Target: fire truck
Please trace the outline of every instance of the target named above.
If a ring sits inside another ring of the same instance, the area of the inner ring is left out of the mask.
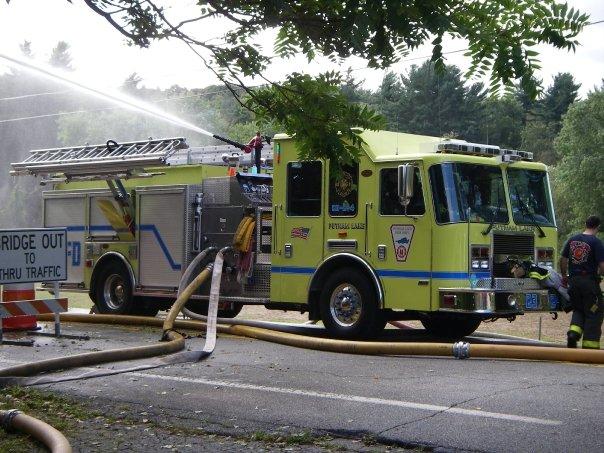
[[[38,175],[53,188],[43,193],[44,227],[66,227],[69,241],[68,281],[61,284],[65,290],[87,291],[101,313],[154,315],[174,301],[183,272],[200,252],[238,244],[224,268],[219,316],[234,318],[245,304],[258,304],[270,309],[298,311],[323,324],[332,335],[343,338],[367,338],[384,328],[389,320],[419,320],[429,332],[442,337],[461,337],[472,333],[483,321],[504,318],[512,319],[527,312],[553,312],[559,308],[558,297],[534,280],[512,278],[508,262],[513,259],[551,266],[556,262],[557,231],[546,165],[532,161],[531,153],[453,139],[380,131],[362,131],[363,151],[357,163],[332,172],[329,161],[300,161],[295,138],[277,134],[263,152],[260,173],[232,146],[189,148],[183,138],[32,151],[25,161],[13,164],[13,173]],[[198,314],[206,311],[209,289],[206,285],[188,303]]]

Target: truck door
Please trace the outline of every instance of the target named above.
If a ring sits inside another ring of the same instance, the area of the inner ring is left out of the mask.
[[[423,177],[423,172],[420,164],[415,164],[414,179],[414,195],[407,207],[406,213],[398,197],[397,182],[398,163],[379,167],[377,204],[368,220],[368,235],[371,255],[370,259],[380,278],[384,287],[385,307],[418,310],[429,310],[431,293],[431,218],[428,214],[428,204],[425,195],[428,186]]]
[[[275,191],[273,204],[274,246],[272,258],[271,299],[280,302],[307,303],[309,281],[323,256],[323,200],[326,166],[320,161],[287,162],[284,180],[280,178],[275,184],[284,184],[285,190]]]

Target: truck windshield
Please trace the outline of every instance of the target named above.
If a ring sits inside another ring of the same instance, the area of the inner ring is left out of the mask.
[[[432,166],[429,171],[434,201],[436,219],[438,223],[446,223],[467,222],[469,217],[469,222],[486,223],[508,223],[509,219],[506,204],[502,172],[499,167],[474,164],[456,163],[445,163]]]
[[[553,213],[546,171],[532,170],[512,168],[508,168],[507,172],[513,218],[516,224],[529,225],[537,224],[547,226],[554,226]]]

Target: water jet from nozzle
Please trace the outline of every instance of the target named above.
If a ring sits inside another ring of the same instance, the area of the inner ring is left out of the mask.
[[[216,138],[212,133],[194,125],[145,102],[118,92],[112,93],[88,86],[76,80],[68,74],[45,65],[24,60],[0,53],[0,57],[7,61],[13,66],[26,70],[31,73],[75,89],[79,91],[120,106],[164,121],[177,126],[208,136]]]

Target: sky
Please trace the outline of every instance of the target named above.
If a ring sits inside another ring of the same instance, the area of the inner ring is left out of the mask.
[[[66,0],[11,0],[10,4],[0,0],[0,54],[20,56],[19,45],[27,40],[31,42],[35,58],[46,61],[59,40],[68,41],[77,78],[99,88],[116,88],[131,74],[136,71],[143,79],[143,85],[152,88],[165,88],[176,84],[191,88],[219,83],[184,43],[176,41],[156,41],[147,49],[129,46],[124,38],[101,17],[93,12],[79,0],[70,3]],[[558,72],[570,72],[581,85],[581,96],[601,84],[604,77],[604,22],[587,27],[579,37],[580,45],[575,54],[543,46],[537,49],[541,53],[542,69],[538,75],[547,87]],[[338,67],[323,59],[309,65],[303,57],[282,61],[274,60],[267,74],[273,80],[280,80],[289,72],[302,71],[314,74]],[[352,68],[355,79],[363,81],[363,88],[376,89],[380,84],[385,71],[367,69],[364,61],[358,58],[349,58],[338,69]],[[591,21],[604,20],[604,0],[568,0],[569,5],[591,15]],[[229,24],[217,19],[211,23],[205,22],[203,27],[196,25],[189,30],[199,39],[218,38]],[[406,73],[413,64],[421,64],[432,51],[429,45],[415,50],[402,61],[390,68],[393,72]],[[194,0],[167,0],[162,3],[168,6],[170,15],[181,18],[193,17],[197,11]],[[463,70],[468,68],[468,60],[462,52],[447,55],[447,63],[457,65]],[[464,42],[448,40],[444,43],[444,53],[465,48]],[[266,50],[271,49],[274,32],[268,30],[259,40]],[[0,73],[8,70],[0,58]]]

